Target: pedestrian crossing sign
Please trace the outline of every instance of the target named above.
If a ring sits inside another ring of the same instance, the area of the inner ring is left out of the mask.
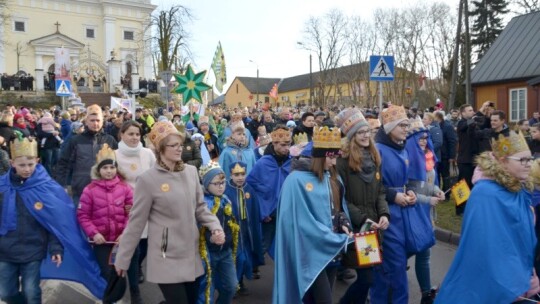
[[[394,81],[394,57],[390,56],[372,55],[370,58],[370,80],[377,81]]]
[[[71,88],[71,82],[68,80],[57,80],[55,81],[56,89],[56,95],[59,96],[70,96],[72,91]]]

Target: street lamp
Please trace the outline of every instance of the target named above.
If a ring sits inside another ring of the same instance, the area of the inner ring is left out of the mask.
[[[257,68],[256,77],[256,91],[257,89],[256,96],[257,104],[259,104],[259,69],[258,65],[255,61],[251,60],[248,61],[255,64]]]
[[[297,44],[310,51],[309,56],[309,76],[310,74],[309,87],[310,89],[309,96],[310,106],[313,102],[313,86],[312,67],[312,55],[311,50],[307,49],[303,43],[301,42],[297,42]]]

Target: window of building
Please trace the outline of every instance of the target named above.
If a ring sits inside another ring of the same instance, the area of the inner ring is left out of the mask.
[[[86,28],[86,38],[93,38],[91,39],[95,38],[95,30],[92,28]]]
[[[134,32],[132,31],[124,31],[124,40],[132,40],[130,41],[134,40]]]
[[[14,30],[18,32],[25,32],[25,22],[23,21],[15,21],[14,24]]]
[[[527,103],[526,96],[527,91],[526,88],[519,88],[515,89],[510,89],[510,120],[511,122],[515,121],[519,121],[521,119],[526,119],[527,113],[526,105]]]

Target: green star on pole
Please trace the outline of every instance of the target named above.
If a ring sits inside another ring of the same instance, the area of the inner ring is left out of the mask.
[[[180,74],[173,74],[178,84],[174,91],[174,92],[183,95],[183,105],[187,104],[191,99],[195,99],[202,103],[201,97],[201,93],[210,89],[212,87],[203,82],[206,71],[198,72],[200,73],[195,74],[190,64],[187,69],[184,75]]]

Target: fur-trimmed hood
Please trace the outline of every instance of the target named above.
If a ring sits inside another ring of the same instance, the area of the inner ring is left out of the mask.
[[[488,151],[481,154],[477,156],[475,160],[477,165],[477,169],[475,170],[480,170],[480,176],[478,176],[477,180],[484,179],[489,179],[493,180],[511,192],[518,192],[524,188],[529,191],[533,189],[533,185],[530,177],[525,183],[521,183],[518,179],[506,172],[499,162],[495,158],[492,153],[493,152]]]

